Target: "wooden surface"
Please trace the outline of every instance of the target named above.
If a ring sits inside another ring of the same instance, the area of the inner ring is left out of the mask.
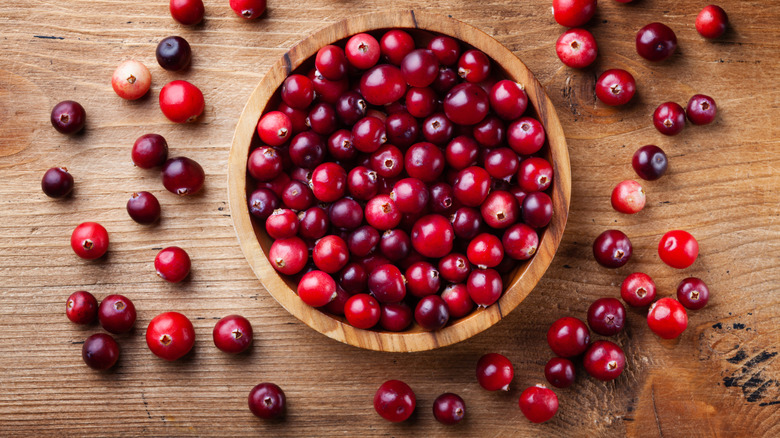
[[[720,1],[733,25],[721,42],[705,42],[692,28],[696,13],[706,3],[640,0],[628,5],[603,0],[590,27],[600,44],[600,58],[593,68],[577,72],[563,66],[554,55],[554,42],[563,29],[552,21],[549,1],[412,2],[408,1],[271,1],[268,15],[256,22],[240,21],[222,0],[206,0],[206,24],[191,29],[179,26],[169,17],[166,1],[124,2],[102,0],[42,1],[4,0],[0,5],[0,359],[0,435],[100,435],[431,436],[449,434],[468,436],[776,436],[780,435],[780,213],[780,127],[778,2]],[[226,204],[227,158],[233,131],[247,97],[270,66],[295,43],[328,24],[356,14],[389,7],[418,9],[451,15],[487,32],[519,55],[546,88],[556,106],[567,135],[572,164],[572,208],[561,248],[541,282],[511,315],[491,329],[457,345],[426,353],[392,354],[359,350],[319,335],[286,312],[261,287],[241,253]],[[711,303],[691,316],[688,330],[675,342],[662,342],[648,331],[641,312],[628,311],[628,328],[615,339],[627,352],[627,369],[619,379],[606,383],[591,380],[580,369],[576,386],[558,392],[561,410],[549,424],[530,425],[516,407],[520,389],[543,380],[542,368],[551,355],[543,336],[550,323],[565,314],[582,318],[593,299],[616,295],[623,276],[638,269],[653,275],[663,296],[671,295],[683,276],[698,275],[711,286]],[[80,288],[101,298],[113,292],[128,295],[140,310],[135,332],[119,337],[123,355],[112,373],[96,373],[83,366],[80,343],[98,327],[78,328],[64,317],[64,299]],[[165,135],[174,155],[184,154],[202,163],[207,173],[206,188],[200,196],[183,200],[164,191],[157,172],[134,169],[128,156],[133,140],[147,131]],[[637,216],[618,215],[609,207],[609,192],[618,181],[635,177],[629,163],[635,149],[651,142],[663,147],[672,159],[669,174],[657,182],[645,183],[649,205]],[[148,351],[142,336],[151,317],[170,309],[192,317],[198,336],[193,354],[175,364],[159,360]],[[650,113],[667,99],[683,103],[697,91],[715,97],[721,111],[715,125],[688,128],[675,138],[664,138],[651,126]],[[184,77],[202,88],[208,106],[199,124],[177,127],[165,120],[156,104],[159,88],[170,79]],[[418,394],[418,409],[412,421],[396,426],[378,418],[370,404],[376,387],[388,378],[403,378]],[[251,353],[234,357],[215,350],[210,337],[216,318],[238,312],[250,318],[258,335]],[[638,80],[638,97],[627,108],[605,108],[593,99],[595,75],[609,66],[629,69]],[[633,40],[638,27],[661,20],[677,31],[679,49],[669,62],[651,65],[636,56]],[[112,91],[108,80],[116,64],[130,57],[144,61],[153,74],[153,93],[139,102],[123,102]],[[654,250],[662,233],[675,227],[691,231],[698,239],[702,253],[692,268],[679,272],[661,264]],[[289,396],[287,421],[268,425],[252,416],[245,405],[248,390],[259,381],[276,381]],[[629,234],[636,250],[630,264],[616,271],[600,268],[590,255],[593,238],[611,226]],[[100,221],[113,239],[107,259],[94,262],[79,261],[67,245],[71,229],[84,220]],[[515,379],[509,394],[486,393],[472,376],[478,356],[493,351],[507,355],[515,364]],[[167,285],[154,276],[153,258],[160,246],[181,245],[193,256],[193,274],[184,284]],[[194,65],[185,75],[164,72],[154,62],[154,49],[160,38],[177,34],[186,37],[194,49]],[[48,122],[50,107],[64,98],[81,101],[88,113],[87,132],[72,139],[56,133]],[[152,229],[134,224],[123,209],[133,190],[151,190],[163,204],[163,221]],[[437,424],[430,413],[433,398],[445,391],[458,392],[467,401],[467,421],[453,429]],[[77,180],[73,198],[50,200],[39,190],[42,173],[53,165],[67,165]]]

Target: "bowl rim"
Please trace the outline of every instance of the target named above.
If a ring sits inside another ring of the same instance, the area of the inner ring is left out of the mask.
[[[243,253],[256,276],[272,297],[290,313],[315,330],[335,340],[361,348],[379,351],[400,352],[426,351],[463,341],[491,327],[519,305],[536,285],[550,265],[560,243],[568,217],[571,191],[570,161],[564,133],[554,107],[543,87],[520,59],[501,43],[477,28],[450,17],[411,10],[392,10],[354,16],[326,26],[295,45],[274,64],[252,92],[240,116],[233,136],[228,165],[228,198],[232,220]],[[506,77],[522,84],[546,132],[549,154],[554,170],[551,198],[553,202],[553,218],[542,234],[537,252],[530,260],[516,268],[509,283],[498,302],[486,308],[481,308],[438,331],[386,332],[357,329],[324,312],[304,304],[271,265],[260,243],[258,229],[250,215],[246,199],[247,174],[246,165],[256,124],[275,92],[289,74],[314,55],[319,48],[358,33],[391,28],[400,29],[417,29],[453,37],[486,53],[504,72]]]

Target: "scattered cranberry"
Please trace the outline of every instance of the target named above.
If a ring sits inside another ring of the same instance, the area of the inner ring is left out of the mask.
[[[250,411],[256,416],[263,419],[276,419],[284,417],[286,409],[286,397],[282,389],[278,386],[272,383],[261,383],[252,388],[249,394],[248,403]]]
[[[380,106],[392,103],[403,97],[406,92],[406,84],[403,74],[399,68],[388,64],[383,64],[372,68],[362,75],[360,82],[360,92],[368,103]]]
[[[643,179],[651,181],[659,179],[666,171],[668,167],[668,158],[661,148],[654,145],[647,145],[638,149],[634,154],[632,160],[632,165],[637,175]]]
[[[117,342],[110,335],[99,333],[94,334],[87,338],[82,347],[82,357],[84,361],[90,368],[98,370],[106,370],[114,366],[118,359],[120,351]]]
[[[186,81],[180,80],[175,80],[165,85],[160,91],[159,100],[160,107],[164,115],[173,122],[178,123],[184,123],[193,121],[203,112],[205,105],[203,94],[196,86]]]
[[[70,295],[66,303],[66,314],[69,320],[77,324],[91,324],[97,317],[98,307],[98,303],[96,299],[91,293],[84,291],[77,291]]]
[[[687,268],[693,264],[698,256],[699,248],[698,243],[694,237],[688,232],[680,230],[674,230],[666,233],[659,242],[658,251],[660,258],[668,265],[674,268],[683,269]]]
[[[467,281],[467,291],[473,302],[482,307],[486,307],[498,301],[503,291],[503,282],[499,273],[494,269],[475,269],[470,274]]]
[[[609,341],[600,340],[592,343],[586,352],[583,359],[583,364],[586,371],[593,377],[599,380],[606,381],[612,380],[621,375],[625,367],[626,361],[623,350],[617,345]]]
[[[644,208],[646,199],[645,191],[640,184],[632,180],[627,180],[620,183],[612,190],[611,201],[612,206],[616,211],[627,214],[636,214]]]
[[[562,26],[571,27],[578,27],[583,25],[588,22],[592,18],[596,11],[597,0],[553,0],[552,8],[555,21]]]
[[[433,331],[443,328],[449,320],[449,310],[445,301],[437,295],[430,295],[421,299],[416,306],[414,314],[415,320],[423,329]]]
[[[708,5],[701,10],[696,19],[695,26],[699,34],[706,38],[712,39],[720,37],[725,33],[728,23],[728,18],[726,13],[721,7],[714,5]]]
[[[553,212],[552,201],[550,197],[546,193],[540,192],[535,192],[527,195],[523,201],[522,210],[522,220],[528,225],[535,228],[541,228],[546,226],[551,221]]]
[[[109,237],[105,228],[100,224],[93,222],[86,222],[77,226],[72,233],[70,242],[73,250],[81,258],[90,260],[102,257],[107,251],[109,243]]]
[[[190,65],[192,54],[191,48],[188,42],[183,38],[179,36],[171,36],[160,41],[156,49],[156,58],[159,64],[163,69],[171,71],[179,71],[183,70]]]
[[[620,332],[623,328],[625,324],[625,309],[618,299],[612,298],[602,298],[593,302],[589,308],[587,314],[587,319],[590,329],[596,333],[605,336],[611,336]]]
[[[383,418],[392,422],[401,422],[409,418],[415,409],[416,403],[416,398],[414,393],[410,387],[405,383],[398,380],[389,380],[382,384],[377,391],[374,398],[374,407],[377,413]]]
[[[400,332],[408,328],[411,324],[413,320],[413,311],[406,303],[400,302],[402,303],[388,303],[381,306],[381,313],[379,322],[380,326],[386,330],[394,332]]]
[[[138,223],[143,224],[151,224],[155,222],[159,219],[161,212],[161,208],[159,202],[155,196],[148,192],[143,191],[133,193],[127,203],[126,209],[131,218]]]
[[[170,0],[169,5],[170,12],[173,18],[178,22],[185,25],[194,25],[199,23],[203,20],[205,9],[202,0]]]
[[[435,258],[442,257],[452,252],[454,236],[454,232],[452,226],[448,220],[441,215],[432,214],[423,217],[414,223],[411,234],[412,245],[416,251],[426,257]]]
[[[687,313],[681,303],[671,298],[661,298],[650,307],[647,318],[648,325],[655,334],[664,339],[673,339],[678,337],[687,328],[688,320]]]
[[[192,324],[186,316],[177,312],[166,312],[158,315],[150,321],[146,334],[146,341],[149,348],[155,355],[166,360],[171,361],[178,359],[185,355],[192,349],[195,339],[195,332]]]
[[[506,255],[516,260],[528,260],[536,253],[539,243],[538,235],[534,229],[524,224],[515,224],[506,230],[502,238],[502,244]]]
[[[533,423],[542,423],[548,421],[557,413],[558,407],[558,399],[553,391],[541,385],[537,385],[525,389],[521,395],[519,401],[519,407],[527,419]],[[595,0],[593,2],[595,8]]]
[[[621,285],[621,296],[626,303],[634,307],[642,307],[650,305],[654,300],[656,296],[656,286],[650,276],[640,272],[630,274]]]
[[[598,47],[595,39],[591,33],[584,29],[577,28],[569,30],[560,36],[556,43],[556,52],[560,60],[566,65],[573,68],[585,68],[592,64],[596,59],[598,52]]]
[[[606,71],[598,78],[595,89],[596,95],[603,103],[612,106],[624,105],[630,101],[636,92],[636,82],[632,75],[627,71],[620,69],[611,69]]]
[[[293,275],[301,271],[305,266],[308,260],[308,250],[306,245],[302,239],[298,237],[291,237],[293,238],[275,240],[271,246],[268,255],[269,260],[274,268],[282,274]]]
[[[706,284],[701,279],[693,277],[689,277],[681,281],[677,288],[677,299],[683,306],[690,310],[698,310],[704,307],[708,303],[709,297],[709,290]]]
[[[48,196],[54,198],[59,198],[64,197],[71,193],[74,184],[74,180],[71,174],[63,167],[54,167],[56,168],[51,168],[45,172],[41,182],[41,186],[44,193]]]
[[[544,374],[549,383],[558,388],[565,388],[570,386],[576,381],[576,374],[573,362],[571,360],[563,358],[556,357],[549,360],[545,367]]]
[[[112,78],[112,86],[117,95],[124,99],[131,100],[135,100],[143,96],[149,91],[151,84],[151,75],[147,67],[143,64],[134,60],[127,60],[120,64],[114,72]]]
[[[715,102],[711,97],[700,94],[692,96],[687,105],[686,113],[689,120],[696,125],[705,125],[711,123],[715,119],[717,112],[717,107]]]
[[[479,384],[485,389],[489,391],[495,391],[499,390],[508,391],[509,387],[514,375],[512,363],[503,355],[495,353],[489,353],[482,356],[477,363],[476,374]]]
[[[155,258],[154,264],[158,276],[167,281],[173,283],[177,283],[186,278],[190,271],[191,265],[191,261],[186,251],[178,247],[173,246],[164,249],[159,252]]]
[[[550,327],[547,333],[547,341],[549,346],[556,355],[567,358],[577,356],[583,353],[588,347],[590,340],[590,334],[588,328],[585,323],[578,319],[573,317],[564,317],[555,321]]]
[[[163,165],[167,159],[168,155],[168,144],[163,136],[156,134],[147,134],[138,138],[135,142],[132,149],[131,156],[133,163],[137,166],[144,169],[149,169]]]
[[[58,103],[52,110],[50,119],[53,127],[59,132],[65,134],[73,134],[82,130],[85,124],[86,118],[86,113],[83,107],[78,102],[68,100]]]
[[[179,195],[192,195],[198,192],[203,186],[205,179],[205,173],[202,167],[194,160],[184,157],[175,157],[167,160],[162,169],[162,174],[163,184],[169,192]]]
[[[446,303],[450,313],[451,318],[455,319],[463,317],[469,314],[475,305],[469,294],[467,288],[464,284],[454,284],[446,287],[441,293],[441,297]]]
[[[254,19],[262,15],[266,9],[266,0],[230,0],[229,4],[232,10],[241,17],[247,19]]]
[[[128,332],[132,329],[136,318],[136,310],[134,305],[131,300],[121,295],[109,295],[102,300],[98,309],[98,317],[100,324],[106,331],[116,334]]]
[[[483,81],[489,77],[491,69],[490,60],[483,52],[476,50],[468,50],[461,55],[458,62],[458,75],[466,81],[472,83],[478,83]]]
[[[305,303],[313,307],[320,307],[326,305],[336,297],[336,284],[332,277],[323,271],[315,270],[304,274],[298,285],[297,290],[300,299]]]
[[[245,351],[251,346],[253,339],[253,333],[251,323],[245,318],[238,315],[230,315],[220,319],[215,326],[213,330],[213,340],[218,349],[224,352],[236,354]]]
[[[607,230],[599,235],[595,240],[593,246],[593,251],[596,261],[601,265],[608,268],[618,268],[626,264],[629,260],[632,254],[632,244],[626,235],[620,231],[616,230]]]
[[[667,102],[658,106],[653,115],[653,123],[657,130],[663,134],[669,136],[674,136],[681,132],[685,125],[685,111],[679,104],[672,102]]]
[[[434,418],[442,424],[451,425],[459,423],[465,417],[465,401],[459,396],[452,393],[443,393],[434,400],[433,408]]]
[[[662,23],[655,22],[647,25],[638,31],[636,38],[636,49],[639,55],[648,60],[656,62],[662,61],[670,57],[675,51],[677,44],[677,39],[673,30]]]

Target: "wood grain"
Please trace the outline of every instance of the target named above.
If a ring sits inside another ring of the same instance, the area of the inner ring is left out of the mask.
[[[563,67],[554,54],[554,42],[563,30],[551,18],[549,1],[411,2],[317,0],[274,2],[262,20],[246,23],[235,16],[223,0],[206,0],[207,22],[194,28],[179,27],[169,16],[166,2],[7,0],[0,3],[0,248],[0,436],[178,435],[183,436],[433,436],[458,434],[465,436],[780,436],[780,220],[780,92],[777,88],[780,6],[775,2],[725,0],[718,3],[729,12],[732,26],[723,39],[709,43],[696,34],[692,23],[702,3],[640,0],[626,5],[604,0],[590,26],[601,47],[597,65],[579,72]],[[269,68],[296,43],[332,22],[390,7],[451,15],[488,33],[519,56],[541,82],[554,102],[567,137],[572,167],[572,200],[569,221],[558,254],[537,287],[509,316],[485,332],[450,347],[413,354],[371,352],[341,344],[311,330],[280,307],[260,285],[242,255],[227,208],[227,159],[233,132],[246,99]],[[550,323],[565,314],[582,318],[593,299],[616,295],[623,277],[636,269],[654,276],[661,295],[670,296],[683,276],[700,276],[711,286],[711,304],[690,316],[690,328],[675,342],[664,342],[648,331],[641,312],[628,311],[628,328],[615,339],[629,355],[626,373],[611,383],[596,382],[580,371],[575,386],[558,391],[561,409],[552,422],[531,426],[516,407],[520,389],[543,380],[542,369],[551,354],[543,337]],[[74,327],[63,315],[65,297],[82,288],[101,298],[114,292],[128,295],[140,310],[135,332],[119,338],[123,356],[113,373],[92,373],[80,360],[81,341],[100,329]],[[133,168],[128,155],[133,140],[150,131],[166,136],[173,154],[196,158],[208,172],[205,192],[184,200],[163,191],[157,172]],[[636,216],[614,213],[607,198],[616,182],[635,177],[628,162],[638,146],[651,143],[664,147],[672,160],[668,176],[647,184],[648,207]],[[147,349],[142,336],[151,317],[165,310],[181,311],[193,319],[198,337],[193,355],[175,364],[157,360]],[[715,97],[719,105],[719,119],[708,127],[688,127],[677,137],[664,138],[651,126],[650,115],[658,104],[670,100],[682,103],[698,91]],[[166,121],[155,103],[160,87],[173,78],[189,79],[206,94],[207,112],[197,125],[175,126]],[[413,421],[400,425],[385,423],[370,405],[376,387],[388,378],[402,378],[416,390],[419,407]],[[250,353],[231,358],[215,350],[209,335],[217,318],[239,312],[251,320],[259,336]],[[638,78],[639,98],[626,108],[605,108],[593,98],[593,84],[599,72],[612,67],[626,68]],[[637,58],[633,41],[637,28],[652,21],[663,21],[677,31],[679,50],[669,61],[654,65]],[[153,93],[139,102],[124,102],[113,94],[108,80],[117,63],[131,57],[143,61],[153,73]],[[661,264],[654,250],[662,233],[678,227],[693,232],[701,246],[700,259],[688,270],[676,271]],[[277,382],[288,393],[289,417],[284,423],[265,424],[248,413],[246,396],[253,385],[263,381]],[[636,252],[630,264],[616,271],[600,268],[590,255],[593,238],[610,226],[629,234]],[[514,388],[507,394],[486,393],[472,377],[478,356],[491,351],[506,354],[515,364]],[[71,229],[84,220],[100,221],[113,239],[107,260],[79,261],[67,245]],[[155,277],[152,261],[159,247],[176,244],[187,249],[193,260],[193,276],[183,284],[168,286]],[[195,49],[192,68],[184,74],[165,73],[154,61],[154,48],[161,37],[183,35]],[[63,99],[78,99],[88,111],[87,132],[71,139],[55,133],[47,120],[52,105]],[[133,190],[152,190],[163,204],[163,222],[151,229],[134,224],[123,209]],[[437,424],[429,413],[433,399],[445,390],[460,393],[468,405],[467,421],[453,429]],[[48,200],[38,188],[44,170],[63,164],[76,176],[75,196],[65,200]]]

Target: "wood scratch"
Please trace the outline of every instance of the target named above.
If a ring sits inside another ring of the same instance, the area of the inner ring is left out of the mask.
[[[651,398],[653,407],[653,411],[658,429],[660,436],[663,437],[663,433],[661,427],[656,404],[655,397],[655,390],[654,385],[655,384],[651,385]]]

